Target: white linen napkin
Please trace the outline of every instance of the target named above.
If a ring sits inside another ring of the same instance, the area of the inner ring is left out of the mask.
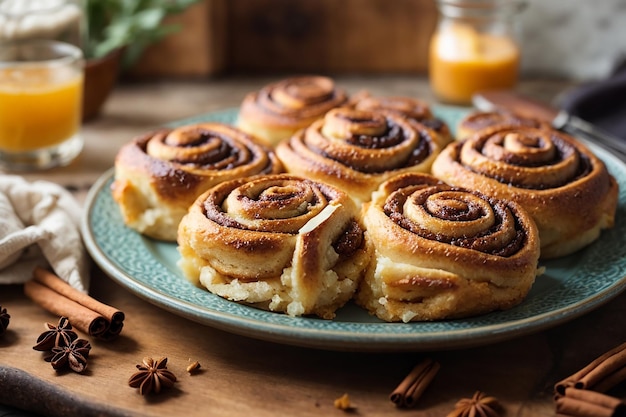
[[[83,292],[87,292],[89,285],[89,260],[80,235],[81,208],[77,200],[64,188],[56,184],[45,181],[28,182],[21,176],[0,174],[0,284],[21,284],[32,278],[35,265],[46,268],[50,266],[57,275],[73,287]]]

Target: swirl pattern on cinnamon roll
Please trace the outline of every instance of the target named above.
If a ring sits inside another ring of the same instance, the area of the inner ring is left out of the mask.
[[[453,140],[453,138],[449,128],[444,121],[434,116],[429,105],[425,101],[415,98],[403,96],[395,96],[377,97],[364,93],[359,96],[353,98],[354,108],[358,110],[364,110],[368,111],[373,110],[379,111],[384,110],[399,114],[410,120],[414,120],[430,128],[437,133],[438,144],[443,147]]]
[[[229,181],[215,186],[198,198],[180,223],[178,234],[179,251],[181,255],[179,265],[185,276],[193,282],[199,282],[211,292],[227,299],[245,303],[294,316],[313,315],[328,319],[333,318],[337,309],[345,304],[354,294],[370,257],[356,206],[345,193],[329,185],[290,175],[282,174]]]
[[[618,186],[615,180],[609,173],[604,163],[587,148],[571,136],[552,129],[542,129],[520,126],[496,126],[478,132],[465,141],[451,144],[445,148],[435,161],[432,171],[434,175],[451,184],[478,190],[493,197],[516,201],[530,213],[539,228],[542,258],[554,258],[570,254],[596,240],[602,230],[613,226],[617,203]]]
[[[308,126],[314,121],[322,117],[330,110],[346,103],[349,98],[343,89],[337,87],[331,78],[320,76],[304,76],[289,78],[267,85],[257,92],[249,93],[244,99],[241,105],[237,122],[238,127],[247,132],[254,135],[273,147],[280,141],[289,137],[297,131]]]
[[[257,142],[254,138],[231,126],[219,123],[203,123],[183,126],[173,129],[164,129],[143,135],[124,145],[117,154],[115,162],[115,179],[111,186],[113,198],[120,208],[125,224],[141,233],[154,238],[169,241],[176,240],[178,224],[196,197],[212,186],[224,181],[247,176],[282,172],[283,168],[273,151]]]
[[[359,203],[369,200],[373,191],[384,181],[394,175],[404,172],[428,172],[440,148],[435,138],[436,134],[431,129],[393,113],[380,111],[360,111],[345,107],[331,110],[324,117],[277,146],[276,152],[288,172],[331,184],[346,191]]]
[[[483,129],[500,125],[515,126],[520,126],[536,128],[551,128],[549,124],[540,120],[526,117],[509,112],[503,111],[493,111],[489,112],[474,112],[467,115],[457,124],[457,139],[462,140],[474,134]]]
[[[387,321],[425,321],[472,316],[517,305],[525,298],[536,278],[539,255],[539,242],[537,227],[528,213],[516,203],[488,197],[478,192],[448,185],[428,174],[409,173],[397,176],[383,183],[373,195],[371,202],[365,204],[363,219],[371,244],[374,248],[374,258],[356,295],[356,302],[381,319]]]

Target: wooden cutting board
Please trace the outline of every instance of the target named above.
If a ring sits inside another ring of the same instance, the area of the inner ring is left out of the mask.
[[[183,319],[141,300],[99,272],[93,275],[92,296],[126,311],[125,327],[120,338],[112,342],[91,341],[93,345],[86,374],[56,373],[32,346],[46,323],[59,320],[36,305],[23,295],[21,286],[1,287],[0,303],[12,314],[9,330],[0,340],[0,402],[34,412],[54,416],[121,416],[134,415],[167,416],[177,415],[194,416],[322,416],[343,415],[333,404],[335,399],[347,392],[356,408],[352,413],[362,416],[413,415],[439,417],[447,415],[459,398],[471,396],[477,389],[500,398],[510,416],[553,416],[552,385],[610,348],[626,340],[626,332],[619,318],[626,312],[626,295],[622,295],[594,312],[552,330],[498,344],[471,349],[422,353],[364,353],[324,351],[275,344],[230,334]],[[426,355],[440,361],[441,369],[415,409],[408,414],[395,408],[388,399],[388,395],[417,362]],[[179,378],[174,387],[158,396],[143,397],[126,383],[144,356],[168,356],[168,368]],[[198,360],[202,370],[193,376],[186,372],[187,364]]]

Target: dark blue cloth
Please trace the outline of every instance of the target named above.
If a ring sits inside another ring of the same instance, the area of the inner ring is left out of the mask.
[[[626,67],[625,65],[610,77],[604,80],[584,84],[564,94],[560,101],[559,106],[570,113],[579,117],[626,141]]]

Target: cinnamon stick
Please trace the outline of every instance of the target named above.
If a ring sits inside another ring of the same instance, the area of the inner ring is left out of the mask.
[[[555,390],[557,394],[563,396],[567,387],[575,387],[579,389],[590,389],[603,392],[611,388],[626,378],[626,343],[623,343],[600,356],[579,371],[560,381],[555,384]]]
[[[439,363],[434,361],[430,358],[426,358],[416,365],[408,375],[403,380],[390,395],[390,400],[398,407],[410,408],[415,406],[417,402],[436,374],[440,367]]]
[[[593,390],[599,392],[606,392],[612,388],[626,379],[626,366],[617,370],[596,383],[593,387]]]
[[[557,415],[576,417],[613,417],[624,416],[626,411],[626,406],[621,400],[599,392],[589,390],[567,387],[565,391],[564,395],[556,400],[556,409]]]
[[[106,340],[111,340],[121,333],[125,316],[124,313],[113,307],[105,304],[75,289],[53,273],[37,266],[33,274],[33,279],[24,284],[25,294],[43,308],[57,315],[67,317],[72,325],[86,334]]]

